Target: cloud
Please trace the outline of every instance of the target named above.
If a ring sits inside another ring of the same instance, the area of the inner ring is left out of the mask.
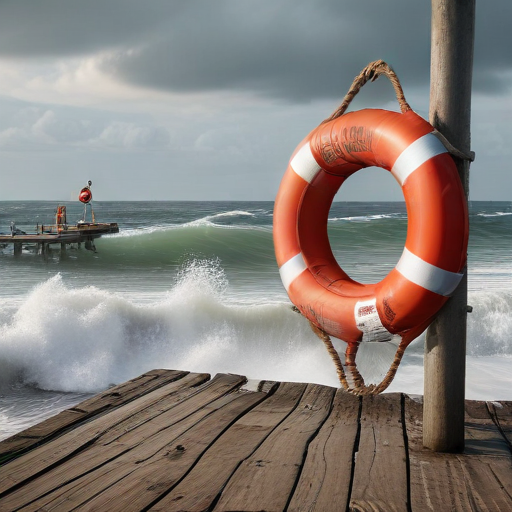
[[[50,176],[48,193],[54,194],[57,181],[65,198],[76,180],[102,178],[107,195],[117,199],[116,185],[108,192],[108,183],[140,184],[122,198],[273,199],[288,159],[298,142],[338,105],[354,77],[368,62],[382,58],[391,64],[399,76],[412,108],[428,118],[430,55],[430,2],[403,0],[372,1],[318,0],[311,2],[292,0],[201,0],[173,2],[166,0],[89,0],[77,3],[66,0],[0,0],[0,173],[3,197],[38,197]],[[471,168],[474,198],[509,199],[512,96],[512,32],[507,25],[512,17],[511,0],[496,0],[490,4],[477,1],[473,109],[473,146],[478,158]],[[364,88],[353,104],[354,109],[370,107],[397,109],[391,87],[385,78]],[[387,198],[384,185],[376,192],[376,198]],[[354,199],[369,199],[364,195],[354,193]]]
[[[130,84],[172,92],[211,91],[245,91],[293,102],[305,102],[316,98],[339,97],[352,77],[368,62],[381,58],[392,64],[407,87],[424,86],[429,81],[430,3],[405,0],[389,0],[385,2],[324,0],[314,2],[245,0],[196,0],[192,2],[171,2],[159,0],[143,3],[136,0],[93,0],[71,3],[66,0],[46,0],[44,4],[18,0],[4,0],[0,5],[0,56],[20,58],[78,56],[102,56],[91,63],[103,73]],[[475,64],[475,90],[492,94],[508,92],[510,88],[505,71],[512,69],[512,33],[508,26],[512,16],[512,3],[508,0],[496,0],[492,6],[477,4]],[[23,33],[19,30],[20,22],[24,28]]]
[[[161,148],[166,146],[169,141],[169,135],[166,129],[162,127],[156,127],[138,126],[133,123],[120,122],[116,121],[104,128],[98,136],[88,141],[89,145],[96,146],[128,148]]]
[[[50,149],[58,147],[73,147],[110,149],[115,148],[134,149],[141,148],[154,149],[166,147],[169,143],[169,134],[166,128],[148,123],[143,124],[132,122],[116,120],[101,119],[99,114],[82,118],[76,116],[76,112],[70,112],[62,108],[58,114],[55,110],[38,107],[25,107],[16,112],[11,122],[16,125],[7,127],[0,131],[0,148],[10,148],[33,147]]]
[[[171,15],[179,6],[173,6],[165,0],[153,0],[147,3],[136,0],[88,0],[84,2],[70,2],[66,0],[46,0],[42,2],[33,2],[29,0],[3,0],[0,4],[0,55],[18,58],[32,57],[89,55],[107,48],[125,47],[148,36],[159,27],[161,21]]]

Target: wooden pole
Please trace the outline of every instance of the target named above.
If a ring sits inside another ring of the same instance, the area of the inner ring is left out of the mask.
[[[467,282],[467,271],[453,297],[446,304],[427,331],[425,349],[424,372],[424,408],[423,443],[425,447],[442,452],[461,452],[464,448],[465,366],[466,346]],[[470,132],[471,92],[475,14],[475,0],[432,0],[431,45],[431,62],[430,121],[451,143],[454,147],[466,154],[470,153]],[[467,199],[469,188],[469,161],[455,159]]]

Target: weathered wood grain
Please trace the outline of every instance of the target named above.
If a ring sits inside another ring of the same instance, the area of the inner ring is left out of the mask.
[[[35,445],[39,445],[64,431],[66,429],[78,423],[93,417],[105,411],[122,405],[134,399],[150,392],[166,384],[177,380],[185,376],[188,372],[169,370],[153,370],[136,378],[109,389],[84,401],[77,405],[60,413],[9,438],[0,442],[0,463],[3,463]]]
[[[510,449],[512,403],[466,401],[465,422],[466,452],[462,454],[435,453],[423,447],[423,410],[421,401],[395,394],[358,398],[339,390],[311,384],[285,383],[266,386],[269,394],[240,388],[247,379],[234,375],[218,375],[212,380],[205,374],[190,374],[139,396],[129,382],[124,389],[135,397],[120,407],[114,405],[69,428],[0,467],[0,512],[46,510],[171,511],[321,511],[325,510],[437,512],[441,510],[498,512],[512,510],[512,457]],[[84,411],[97,411],[101,400],[85,402]],[[145,378],[138,382],[144,388],[153,379]]]
[[[356,459],[352,492],[350,499],[350,510],[361,511],[408,512],[407,459],[401,413],[401,395],[397,393],[380,395],[364,397],[362,405],[360,439]]]
[[[503,401],[495,401],[493,402],[487,402],[488,409],[493,420],[506,440],[510,448],[512,448],[512,403]]]
[[[422,447],[422,405],[406,397],[405,402],[405,414],[409,448],[411,511],[436,511],[440,510],[471,511],[480,510],[490,512],[508,510],[512,510],[511,490],[512,468],[511,461],[500,433],[492,424],[483,402],[466,401],[466,447],[467,453],[463,455],[432,452]]]
[[[323,423],[329,413],[335,391],[333,388],[318,385],[308,384],[305,393],[296,409],[274,430],[254,453],[241,464],[228,483],[214,509],[216,511],[280,511],[284,510],[302,465],[309,442]]]
[[[94,428],[95,436],[93,442],[80,446],[80,450],[74,449],[72,458],[63,457],[78,443],[76,436],[67,435],[54,441],[53,448],[44,446],[17,459],[5,467],[5,477],[13,482],[18,482],[29,479],[31,480],[18,491],[14,490],[10,495],[0,499],[0,511],[2,505],[15,508],[33,501],[70,481],[75,480],[85,473],[89,473],[99,466],[104,467],[108,461],[116,461],[119,456],[130,451],[137,458],[147,458],[159,450],[161,442],[165,445],[170,426],[178,424],[176,436],[181,434],[198,419],[209,412],[202,408],[245,383],[245,377],[220,374],[202,386],[186,390],[178,389],[176,394],[167,394],[167,403],[164,407],[161,399],[156,403],[160,408],[164,408],[165,412],[159,416],[151,416],[152,420],[138,424],[138,435],[133,435],[133,429],[127,431],[128,439],[116,439],[111,443],[110,430],[125,420],[129,422],[132,418],[128,415],[113,423],[98,425]],[[165,414],[167,419],[163,422],[158,420]],[[132,448],[143,445],[138,452]],[[188,423],[179,423],[188,418]],[[131,403],[125,407],[130,409]],[[197,380],[202,376],[198,375]]]
[[[359,398],[339,389],[336,394],[331,413],[315,438],[309,446],[305,463],[292,498],[288,508],[288,512],[317,511],[346,511],[348,504],[353,463],[354,450],[359,426]]]
[[[464,276],[450,298],[441,309],[428,328],[425,336],[424,381],[425,414],[423,434],[425,446],[436,451],[452,452],[464,450],[464,417],[468,290],[467,281],[467,269],[463,269]],[[467,154],[471,149],[470,135],[472,75],[475,22],[475,0],[431,0],[431,36],[430,97],[429,120],[433,127],[446,137],[454,147]],[[469,194],[469,162],[455,158],[466,200]]]
[[[469,454],[505,456],[510,456],[510,454],[508,442],[494,422],[485,401],[466,401],[465,408],[465,449],[464,453]]]
[[[279,424],[290,414],[297,405],[306,387],[306,384],[290,383],[282,383],[275,393],[241,418],[210,447],[189,474],[167,495],[149,510],[154,511],[174,511],[185,510],[191,512],[208,511],[212,504],[241,461],[249,457],[252,453]]]
[[[121,408],[115,409],[107,414],[94,418],[90,421],[64,434],[53,441],[51,445],[47,444],[37,447],[26,453],[2,467],[2,472],[6,477],[0,480],[0,497],[13,486],[27,479],[32,478],[41,472],[46,471],[56,465],[62,460],[82,450],[96,441],[103,435],[109,436],[111,430],[122,424],[130,421],[133,416],[142,411],[156,407],[160,409],[162,400],[170,395],[172,396],[170,407],[198,393],[201,388],[197,386],[209,378],[209,374],[190,374],[181,379],[166,385],[127,404]],[[218,385],[218,379],[214,379],[203,386],[207,387]]]
[[[143,510],[168,491],[182,478],[201,455],[226,429],[242,415],[267,397],[266,393],[252,392],[234,392],[218,399],[185,420],[186,428],[179,424],[162,432],[115,460],[82,477],[77,481],[70,484],[64,492],[58,491],[55,499],[48,501],[49,496],[33,504],[25,510],[69,510],[79,506],[82,511],[108,510],[110,512],[126,512]]]

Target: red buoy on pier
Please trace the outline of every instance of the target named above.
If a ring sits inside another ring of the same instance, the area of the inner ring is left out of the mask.
[[[80,191],[79,195],[79,199],[82,203],[87,204],[92,200],[92,193],[89,187],[85,187]]]

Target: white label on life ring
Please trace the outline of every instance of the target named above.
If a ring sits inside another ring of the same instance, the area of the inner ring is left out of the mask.
[[[311,182],[321,169],[321,168],[316,161],[311,151],[309,143],[307,143],[299,150],[291,161],[290,165],[296,174],[297,174],[310,184]]]
[[[400,259],[395,268],[399,272],[408,280],[428,290],[443,296],[449,296],[454,292],[463,276],[463,274],[456,273],[441,269],[423,260],[405,248]]]
[[[391,173],[402,187],[408,177],[423,164],[435,156],[447,152],[447,150],[437,137],[430,133],[421,137],[409,145],[399,156],[392,167]]]
[[[359,301],[356,303],[354,312],[355,316],[355,321],[358,329],[363,332],[362,342],[384,342],[391,341],[393,335],[386,330],[379,317],[376,305],[376,298],[365,301]]]
[[[291,284],[307,267],[303,257],[302,253],[298,253],[298,254],[291,258],[286,262],[279,268],[280,276],[287,293]]]

